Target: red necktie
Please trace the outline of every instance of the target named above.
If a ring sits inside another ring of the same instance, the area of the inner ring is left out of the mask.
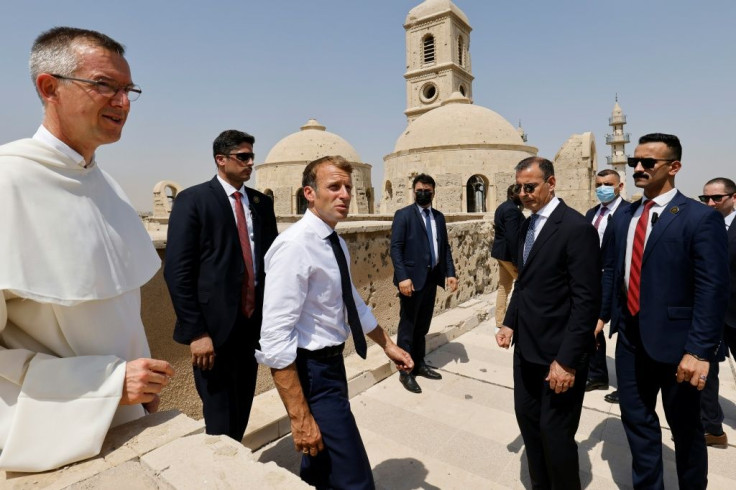
[[[246,317],[250,317],[253,313],[255,309],[255,289],[254,270],[252,256],[252,251],[249,238],[247,222],[241,200],[242,195],[238,190],[232,194],[235,200],[235,208],[237,223],[238,234],[246,270],[243,282],[241,296],[242,294],[241,308]]]
[[[632,248],[632,252],[629,279],[627,302],[628,309],[632,316],[638,314],[640,307],[640,287],[642,259],[649,217],[650,208],[656,203],[652,200],[650,200],[645,203],[643,211],[636,226]]]
[[[594,223],[594,228],[598,229],[600,223],[605,214],[607,213],[608,209],[606,206],[602,206],[601,210],[599,214],[599,215]]]

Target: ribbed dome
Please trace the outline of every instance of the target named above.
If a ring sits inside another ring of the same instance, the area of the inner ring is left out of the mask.
[[[306,124],[301,127],[299,132],[294,133],[280,140],[270,151],[263,163],[298,162],[309,162],[328,155],[340,155],[350,162],[361,162],[359,155],[353,147],[343,138],[333,133],[326,131],[326,127],[322,125],[314,119],[310,119]]]
[[[414,120],[396,142],[394,152],[431,147],[436,147],[452,145],[474,145],[491,144],[514,145],[521,146],[525,144],[516,128],[497,113],[489,109],[469,103],[468,99],[455,91],[440,107],[427,112]]]
[[[462,10],[457,7],[451,0],[425,0],[424,2],[410,10],[405,20],[405,24],[412,24],[419,20],[429,16],[450,11],[454,13],[464,22],[469,25],[469,20]]]

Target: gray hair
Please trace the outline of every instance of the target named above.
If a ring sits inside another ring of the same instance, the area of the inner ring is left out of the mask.
[[[95,31],[69,27],[56,27],[40,34],[36,39],[31,50],[29,64],[31,78],[35,88],[37,77],[43,73],[56,74],[64,76],[73,76],[78,68],[79,61],[75,52],[76,47],[86,45],[100,47],[118,54],[124,57],[125,50],[124,46],[106,35]]]

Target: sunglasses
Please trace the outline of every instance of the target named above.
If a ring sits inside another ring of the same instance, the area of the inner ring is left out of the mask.
[[[536,188],[541,183],[527,183],[525,184],[515,184],[512,188],[512,192],[515,194],[520,194],[522,188],[526,194],[532,194]]]
[[[728,197],[732,194],[718,194],[714,195],[702,195],[698,196],[699,200],[703,203],[707,203],[712,199],[715,203],[719,203],[726,197]]]
[[[255,159],[255,154],[251,152],[241,152],[237,153],[228,154],[225,156],[233,156],[242,162],[247,162]]]
[[[664,159],[646,158],[630,157],[626,160],[628,160],[628,166],[631,168],[636,168],[637,164],[641,163],[643,168],[649,170],[653,168],[658,161],[672,162],[676,160],[670,159]]]

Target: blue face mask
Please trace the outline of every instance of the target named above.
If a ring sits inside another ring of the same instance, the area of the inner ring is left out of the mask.
[[[616,196],[615,195],[614,186],[602,185],[596,188],[596,195],[598,199],[602,204],[606,204],[614,200]]]

